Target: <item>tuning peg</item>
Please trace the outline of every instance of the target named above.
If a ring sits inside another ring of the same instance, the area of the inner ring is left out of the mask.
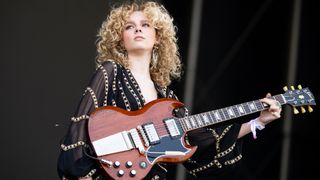
[[[291,88],[291,90],[295,90],[294,86],[290,86]]]
[[[297,108],[295,107],[293,107],[294,113],[294,114],[298,114],[299,112]]]
[[[301,107],[301,112],[303,113],[307,112],[306,111],[304,107]]]
[[[298,89],[301,90],[302,88],[302,86],[300,85],[298,85]]]
[[[288,91],[288,87],[286,86],[284,86],[283,89],[284,91]]]
[[[310,113],[313,112],[313,108],[310,106],[308,106],[308,110]]]

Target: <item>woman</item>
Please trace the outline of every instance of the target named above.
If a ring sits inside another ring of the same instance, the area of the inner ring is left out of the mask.
[[[97,62],[98,66],[91,80],[82,97],[62,144],[58,164],[58,171],[60,179],[106,179],[97,161],[93,158],[95,155],[88,139],[87,128],[87,122],[91,113],[97,108],[103,106],[113,106],[122,108],[128,111],[134,111],[140,109],[149,102],[159,98],[177,98],[172,91],[167,88],[173,79],[180,78],[181,64],[178,51],[175,28],[172,18],[164,7],[155,2],[144,2],[140,4],[134,3],[125,4],[113,9],[108,17],[103,23],[98,35],[97,47],[98,53]],[[268,123],[280,117],[281,108],[275,100],[265,98],[260,101],[270,105],[269,109],[261,112],[260,116],[256,119],[243,124],[222,125],[216,128],[209,127],[189,132],[186,139],[187,143],[198,146],[196,153],[188,160],[184,164],[188,172],[196,176],[213,175],[231,167],[241,159],[241,143],[238,139],[251,132],[255,132],[255,128],[262,128]],[[154,165],[145,179],[165,179],[166,175],[165,163]],[[176,115],[180,117],[188,115],[186,108],[176,109]]]

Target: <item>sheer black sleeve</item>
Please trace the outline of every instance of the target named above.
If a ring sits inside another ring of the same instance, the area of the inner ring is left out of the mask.
[[[230,170],[234,168],[237,163],[242,157],[241,153],[242,149],[242,140],[238,139],[238,135],[240,130],[241,124],[231,124],[229,125],[222,125],[215,127],[211,127],[203,128],[191,131],[187,135],[186,140],[190,145],[194,145],[198,146],[196,153],[187,161],[184,164],[189,173],[195,176],[199,177],[216,175],[221,174]]]
[[[193,156],[183,164],[189,173],[197,177],[207,177],[224,173],[228,172],[234,168],[238,161],[240,161],[242,157],[241,153],[242,151],[242,140],[238,139],[238,136],[241,126],[240,124],[234,123],[235,124],[209,126],[205,128],[202,128],[188,132],[186,138],[186,142],[194,146],[198,146],[197,150]],[[176,109],[176,113],[175,113],[177,117],[184,117],[189,115],[187,107],[182,108]],[[170,90],[166,92],[168,96],[174,98],[178,100],[177,96]]]
[[[96,108],[100,106],[104,106],[110,104],[108,96],[111,96],[112,90],[112,83],[115,76],[114,67],[112,62],[108,61],[98,66],[82,96],[80,101],[72,118],[68,129],[66,134],[62,140],[61,148],[60,153],[58,160],[58,174],[61,179],[76,179],[79,177],[89,177],[95,174],[97,170],[96,164],[94,160],[89,158],[85,153],[92,155],[93,151],[91,150],[87,132],[87,123],[90,113]]]

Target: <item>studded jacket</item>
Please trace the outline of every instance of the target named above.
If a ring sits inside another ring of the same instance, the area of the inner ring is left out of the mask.
[[[96,160],[89,157],[95,155],[90,144],[87,132],[87,122],[91,113],[97,108],[103,106],[113,106],[122,108],[128,111],[132,111],[140,109],[145,105],[145,101],[138,84],[130,71],[112,60],[108,60],[98,66],[84,92],[73,116],[66,134],[62,140],[60,154],[58,160],[58,174],[61,179],[76,179],[79,177],[91,177],[94,179],[107,179],[104,175]],[[196,177],[201,176],[208,176],[220,173],[231,167],[242,158],[241,151],[241,142],[237,138],[240,128],[240,124],[233,124],[229,125],[222,125],[218,127],[208,127],[195,130],[188,133],[185,139],[187,143],[198,146],[196,153],[189,159],[183,163],[189,173]],[[166,164],[162,163],[154,166],[144,179],[166,179],[167,170],[166,169]],[[177,99],[176,95],[166,87],[155,86],[158,93],[158,98],[164,97]],[[180,117],[188,116],[187,108],[184,107],[177,110],[176,115]]]

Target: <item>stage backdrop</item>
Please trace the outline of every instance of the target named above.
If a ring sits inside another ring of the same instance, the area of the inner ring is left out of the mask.
[[[94,60],[96,55],[95,41],[97,32],[102,22],[106,18],[113,1],[99,0],[57,0],[53,1],[43,0],[33,0],[25,1],[0,1],[0,28],[1,106],[1,151],[0,155],[2,162],[1,179],[40,179],[53,180],[58,179],[56,168],[56,164],[60,147],[60,141],[65,133],[78,103],[95,68]],[[217,1],[204,0],[201,16],[200,38],[193,109],[194,113],[206,111],[261,98],[268,92],[275,94],[283,93],[282,87],[286,85],[289,53],[293,2],[289,0],[279,2],[274,0],[254,1],[221,0]],[[257,140],[253,140],[251,135],[244,138],[243,161],[235,174],[222,179],[235,179],[240,180],[257,179],[262,180],[279,179],[283,131],[283,122],[281,120],[267,126],[263,131],[259,132]],[[289,180],[305,179],[309,175],[316,177],[317,168],[313,164],[319,161],[315,147],[318,135],[319,106],[315,106],[313,113],[294,116],[292,120],[292,138],[289,157]],[[301,8],[298,48],[298,63],[295,83],[310,87],[319,101],[319,68],[315,65],[319,57],[318,53],[319,29],[316,25],[319,19],[315,2],[303,1]],[[178,29],[178,40],[182,61],[187,68],[192,1],[162,1],[173,17]],[[183,102],[184,88],[186,76],[178,82],[174,82],[171,86]],[[176,167],[171,165],[168,179],[174,179]],[[258,115],[256,114],[237,120],[244,123]],[[187,174],[186,179],[194,179]]]

